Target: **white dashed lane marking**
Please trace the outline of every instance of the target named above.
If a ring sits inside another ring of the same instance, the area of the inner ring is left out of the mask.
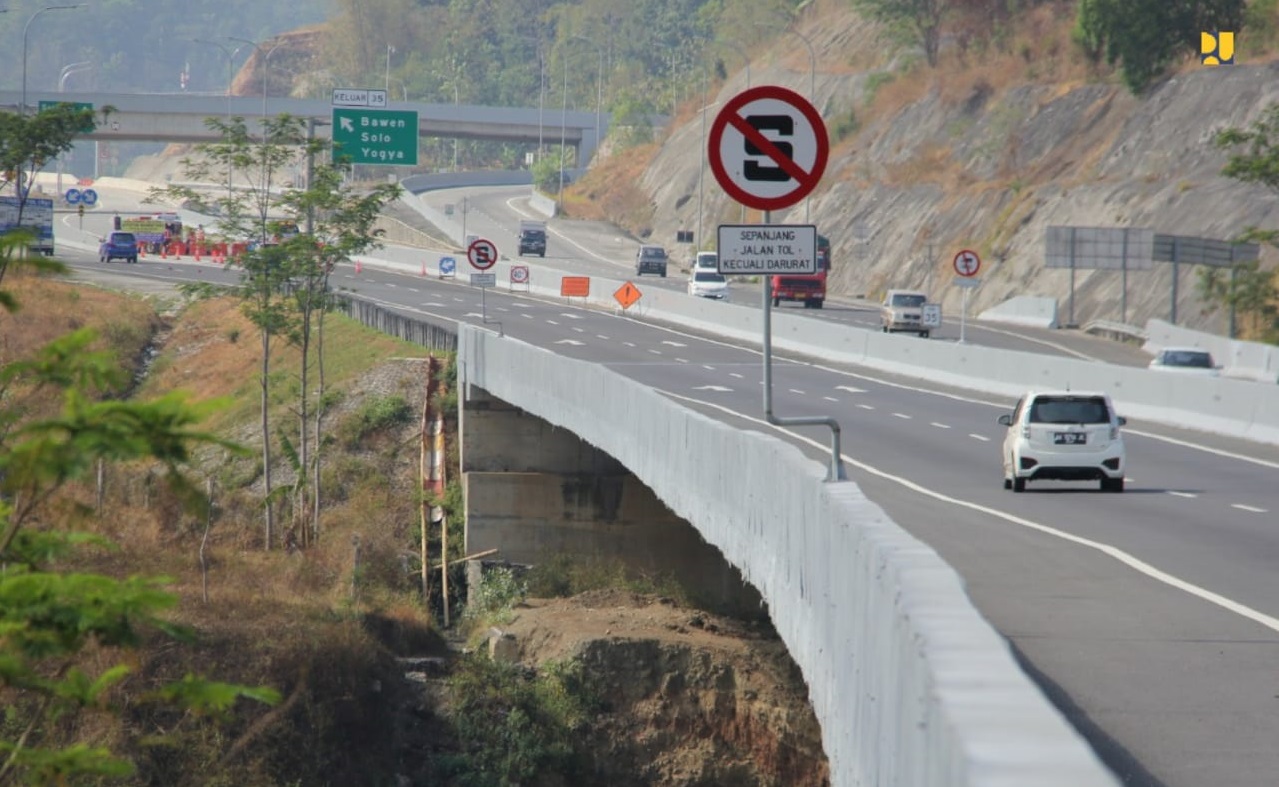
[[[894,412],[892,415],[897,418],[908,420],[912,419],[912,416],[906,414]]]
[[[949,425],[937,422],[931,422],[930,425],[937,428],[944,429],[948,429],[952,428]]]
[[[868,410],[872,410],[876,409],[873,406],[864,404],[857,404],[856,406],[861,409]]]
[[[830,402],[838,402],[839,400],[833,397],[828,396],[824,396],[823,399]]]
[[[1267,513],[1267,509],[1252,506],[1244,504],[1231,504],[1231,507],[1236,509],[1253,513]]]
[[[990,438],[980,435],[973,433],[969,433],[968,436],[974,439],[984,442],[989,442]]]
[[[1197,494],[1172,490],[1168,490],[1167,494],[1178,497],[1185,498],[1196,498],[1199,496]]]

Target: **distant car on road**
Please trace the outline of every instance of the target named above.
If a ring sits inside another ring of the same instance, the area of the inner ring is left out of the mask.
[[[1218,377],[1222,368],[1216,365],[1210,352],[1197,348],[1187,348],[1169,347],[1161,350],[1149,364],[1150,369],[1168,372]]]
[[[697,253],[695,258],[691,267],[692,272],[703,271],[707,271],[718,272],[718,257],[717,252],[709,251],[703,251]]]
[[[112,231],[108,237],[102,240],[99,249],[99,263],[108,263],[114,259],[122,259],[129,263],[136,263],[138,256],[138,242],[136,237],[132,232]]]
[[[646,273],[655,273],[664,278],[667,274],[668,255],[664,247],[656,245],[643,245],[637,250],[636,261],[636,275],[640,276]]]
[[[729,293],[729,287],[727,278],[713,269],[698,268],[694,270],[690,275],[688,283],[688,294],[695,296],[718,300],[727,300]]]
[[[913,332],[924,338],[930,338],[930,329],[923,324],[923,308],[928,299],[926,294],[920,291],[891,289],[886,292],[880,310],[881,330],[886,333],[903,332]]]
[[[1027,481],[1052,480],[1077,481],[1098,480],[1102,492],[1123,492],[1127,457],[1121,430],[1127,419],[1117,416],[1109,396],[1105,393],[1060,391],[1027,392],[1018,402],[1013,413],[1000,416],[997,422],[1008,428],[1002,447],[1004,488],[1024,493]]]

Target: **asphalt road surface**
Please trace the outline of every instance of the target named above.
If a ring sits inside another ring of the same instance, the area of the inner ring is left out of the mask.
[[[963,576],[975,605],[1012,644],[1026,669],[1128,785],[1147,787],[1279,784],[1279,680],[1274,667],[1279,650],[1279,448],[1132,420],[1126,430],[1130,474],[1124,495],[1099,493],[1095,484],[1041,483],[1018,495],[1002,490],[999,447],[1003,431],[995,422],[1013,403],[903,377],[779,356],[775,362],[774,410],[781,416],[832,414],[842,423],[848,475],[899,524],[933,547]],[[490,290],[483,310],[510,335],[571,357],[599,363],[734,426],[775,433],[822,462],[828,459],[827,433],[815,428],[783,430],[763,423],[761,359],[757,351],[710,337],[555,302]],[[480,292],[462,284],[365,268],[340,268],[335,283],[408,315],[440,321],[480,322]],[[117,274],[140,280],[236,278],[214,266],[146,261]],[[627,239],[618,237],[570,260],[585,272],[624,274]],[[489,198],[473,197],[468,224],[481,212],[501,212]],[[72,259],[74,268],[103,267],[93,260]],[[495,203],[518,211],[517,200],[498,196]],[[991,340],[1028,341],[995,333]]]

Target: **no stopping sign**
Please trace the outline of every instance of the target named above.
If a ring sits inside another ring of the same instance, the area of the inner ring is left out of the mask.
[[[712,171],[722,188],[738,202],[755,209],[770,210],[788,207],[799,202],[815,188],[824,172],[829,153],[829,142],[824,123],[816,109],[798,93],[779,86],[759,86],[745,91],[732,98],[716,117],[708,135],[708,158]]]

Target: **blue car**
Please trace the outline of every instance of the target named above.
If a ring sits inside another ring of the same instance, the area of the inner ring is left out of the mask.
[[[101,243],[99,251],[99,263],[108,263],[114,259],[122,259],[129,263],[136,263],[138,256],[138,243],[134,234],[130,232],[115,231]]]

